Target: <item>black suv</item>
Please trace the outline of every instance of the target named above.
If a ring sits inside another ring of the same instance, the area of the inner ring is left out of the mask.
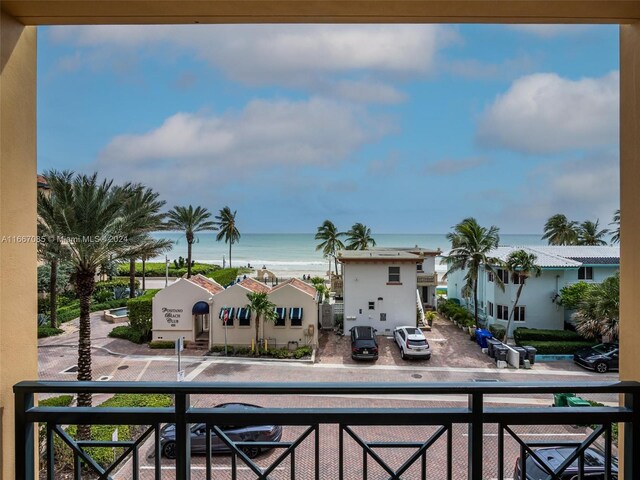
[[[604,454],[593,448],[588,448],[584,453],[584,474],[583,478],[586,480],[604,480],[605,476],[605,459]],[[575,448],[569,447],[546,447],[534,449],[535,453],[544,461],[545,465],[554,471],[571,455],[575,452]],[[545,469],[532,457],[527,454],[526,461],[526,480],[545,480],[550,477]],[[579,476],[578,458],[559,476],[563,480],[577,480]],[[618,480],[618,462],[616,457],[612,457],[611,474],[612,480]],[[520,458],[518,458],[516,462],[514,474],[513,476],[514,480],[525,480],[521,477]]]
[[[351,356],[353,359],[372,360],[377,360],[379,349],[375,334],[376,330],[372,327],[368,326],[355,326],[350,329],[351,337]]]

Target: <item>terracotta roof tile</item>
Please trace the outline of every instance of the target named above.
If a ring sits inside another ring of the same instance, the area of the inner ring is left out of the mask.
[[[199,274],[194,276],[193,276],[187,280],[195,284],[204,288],[212,294],[216,294],[221,292],[225,289],[223,287],[213,280],[212,280]]]
[[[295,278],[291,278],[281,283],[271,290],[274,291],[287,285],[290,285],[302,291],[310,296],[314,298],[317,296],[317,292],[315,288],[311,285],[299,279]]]
[[[263,293],[268,293],[272,290],[269,286],[254,279],[249,277],[245,278],[247,279],[242,280],[239,284],[245,288],[254,292]]]

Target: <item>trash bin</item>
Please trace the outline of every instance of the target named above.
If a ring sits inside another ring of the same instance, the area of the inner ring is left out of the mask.
[[[491,358],[495,358],[495,346],[497,345],[501,345],[502,343],[498,340],[494,338],[488,338],[487,341],[488,349],[488,353]]]
[[[556,393],[558,394],[554,394],[554,406],[559,407],[564,407],[568,406],[568,401],[567,403],[568,398],[575,397],[575,394],[571,393]]]
[[[488,348],[487,339],[492,337],[492,334],[487,330],[481,329],[477,329],[476,332],[476,341],[481,348]]]
[[[587,401],[585,400],[580,397],[574,397],[567,397],[567,403],[569,407],[589,407],[592,405]]]
[[[537,351],[537,349],[531,346],[523,346],[527,353],[527,358],[532,366],[533,365],[535,364],[535,358]]]
[[[523,347],[517,346],[513,346],[515,347],[510,347],[514,350],[519,354],[519,365],[523,365],[527,354],[527,352]]]
[[[500,342],[499,342],[493,346],[494,356],[495,360],[498,361],[507,361],[508,349],[505,345]]]

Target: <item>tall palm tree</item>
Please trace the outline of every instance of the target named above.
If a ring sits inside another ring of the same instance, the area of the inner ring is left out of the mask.
[[[145,275],[146,275],[145,266],[146,262],[149,258],[153,258],[163,254],[171,249],[174,242],[166,239],[155,239],[147,235],[147,236],[139,241],[135,248],[135,252],[136,258],[140,258],[142,261],[142,291],[146,290]],[[133,286],[135,289],[135,279]]]
[[[225,206],[215,218],[216,220],[215,224],[219,232],[216,237],[217,242],[223,239],[229,244],[229,267],[231,267],[232,257],[231,259],[232,244],[238,242],[241,236],[239,231],[236,226],[236,215],[237,211],[232,212],[228,206]]]
[[[163,221],[166,215],[160,211],[166,202],[159,199],[159,193],[153,191],[152,189],[140,184],[136,184],[131,186],[132,193],[127,201],[123,206],[125,215],[136,221],[132,223],[132,230],[126,234],[133,240],[139,243],[140,247],[146,249],[153,248],[154,241],[148,235],[148,233],[154,231],[162,229],[164,225]],[[131,299],[135,297],[135,267],[136,259],[142,255],[134,254],[129,259],[129,295]],[[156,243],[156,250],[160,250],[165,251],[171,247],[163,241]],[[163,246],[168,246],[168,248],[160,248]]]
[[[42,217],[48,215],[44,205],[48,203],[54,211],[58,206],[58,199],[52,196],[51,192],[44,194],[42,190],[38,190],[38,224],[37,226],[39,241],[37,245],[38,255],[42,261],[49,263],[50,267],[49,290],[50,324],[51,328],[57,328],[57,292],[58,268],[60,261],[67,259],[67,250],[61,241],[61,237],[57,231],[55,223],[46,220]],[[59,173],[66,181],[70,181],[73,175],[71,171],[64,171]],[[45,180],[49,181],[45,173]]]
[[[255,342],[256,348],[254,354],[259,356],[259,330],[261,318],[264,318],[265,321],[275,321],[276,317],[275,304],[270,301],[266,292],[251,292],[247,294],[249,302],[246,306],[251,312],[255,314]]]
[[[598,230],[599,226],[599,219],[594,222],[587,220],[580,224],[578,235],[578,245],[597,246],[606,245],[607,243],[604,237],[609,233],[609,229]]]
[[[542,271],[540,267],[536,264],[537,256],[524,250],[517,250],[510,253],[507,258],[505,263],[507,269],[511,275],[513,284],[519,284],[514,304],[509,315],[505,333],[503,341],[506,343],[509,332],[521,294],[527,279],[532,276],[539,277]]]
[[[481,265],[483,265],[486,271],[494,274],[496,284],[504,290],[504,285],[502,281],[496,274],[496,266],[503,264],[498,258],[491,256],[492,251],[499,246],[499,229],[495,226],[487,228],[480,226],[474,218],[467,218],[453,227],[454,231],[447,234],[447,238],[453,246],[448,255],[444,256],[444,260],[449,266],[444,278],[457,270],[466,270],[464,290],[473,292],[474,304],[474,315],[476,326],[478,322],[478,279]]]
[[[577,244],[578,236],[578,223],[575,221],[569,221],[565,215],[561,214],[556,214],[549,218],[545,224],[542,239],[547,239],[549,245],[573,245]]]
[[[614,214],[613,218],[613,222],[610,223],[610,225],[614,225],[616,227],[612,231],[613,234],[611,238],[611,243],[614,244],[619,244],[620,242],[620,209],[617,209]]]
[[[326,258],[334,257],[336,276],[338,273],[337,257],[336,255],[337,251],[345,248],[344,243],[339,239],[346,234],[343,232],[339,232],[334,224],[329,220],[325,220],[321,226],[317,228],[317,232],[315,236],[315,240],[321,240],[323,241],[316,246],[316,251],[321,250]]]
[[[345,247],[349,250],[367,250],[370,246],[374,246],[377,244],[371,235],[371,229],[361,223],[355,223],[350,230],[346,232],[348,245]]]
[[[596,284],[586,291],[585,297],[580,302],[576,313],[574,317],[576,321],[576,328],[579,333],[587,338],[599,339],[603,336],[607,336],[614,340],[618,339],[619,335],[619,290],[620,284],[619,273],[614,276],[609,277],[600,284]]]
[[[136,220],[124,216],[122,207],[132,194],[131,186],[117,187],[107,180],[99,181],[96,174],[87,176],[78,174],[72,177],[64,173],[52,171],[46,174],[51,190],[51,198],[41,200],[39,211],[41,215],[41,220],[49,230],[57,232],[62,243],[69,253],[70,261],[74,267],[76,291],[80,301],[80,313],[77,380],[82,381],[91,380],[91,334],[90,313],[92,297],[95,286],[95,276],[98,269],[105,260],[111,259],[116,260],[130,257],[133,244],[123,232],[129,232]],[[77,406],[91,407],[91,394],[78,394]],[[78,438],[85,439],[90,438],[90,427],[85,425],[78,428]]]
[[[199,206],[195,208],[191,205],[187,207],[181,206],[176,206],[171,210],[167,214],[168,219],[165,225],[167,229],[184,230],[188,246],[187,265],[187,278],[191,278],[192,246],[196,239],[195,234],[200,231],[212,230],[216,230],[216,226],[215,222],[207,220],[211,217],[211,213],[205,208]]]

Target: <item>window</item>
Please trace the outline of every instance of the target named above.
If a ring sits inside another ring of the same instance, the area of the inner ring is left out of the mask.
[[[509,274],[508,270],[504,269],[498,269],[497,272],[498,279],[499,277],[505,285],[509,283]]]
[[[513,283],[516,284],[525,284],[526,277],[522,275],[518,274],[514,274],[513,278]]]
[[[508,306],[498,305],[497,306],[497,319],[504,320],[508,320]]]
[[[386,313],[380,313],[380,321],[386,321]]]
[[[593,267],[580,267],[578,270],[578,279],[581,280],[593,280]]]
[[[492,317],[494,316],[494,304],[492,302],[488,302],[488,315]]]
[[[289,315],[291,323],[291,326],[302,326],[303,308],[290,308]]]
[[[417,271],[422,272],[423,270],[423,264],[421,263],[419,264],[417,264]]]
[[[525,306],[516,306],[514,310],[514,321],[525,321]]]
[[[275,326],[282,327],[286,326],[285,325],[286,312],[286,308],[282,307],[275,307],[275,311],[276,317],[275,322]]]
[[[247,308],[239,308],[238,311],[238,315],[237,317],[239,321],[239,326],[250,326],[251,322],[251,311]]]
[[[391,283],[400,283],[400,267],[398,266],[391,266],[389,267],[388,268],[388,282]]]
[[[494,273],[492,272],[488,272],[488,282],[494,282]]]
[[[369,301],[368,304],[368,309],[371,310],[375,310],[375,302],[373,301]]]
[[[223,321],[223,325],[225,324],[224,321],[225,313],[226,311],[227,320],[226,325],[229,326],[233,326],[233,323],[235,310],[233,307],[229,307],[225,308],[224,307],[220,309],[219,318]]]

